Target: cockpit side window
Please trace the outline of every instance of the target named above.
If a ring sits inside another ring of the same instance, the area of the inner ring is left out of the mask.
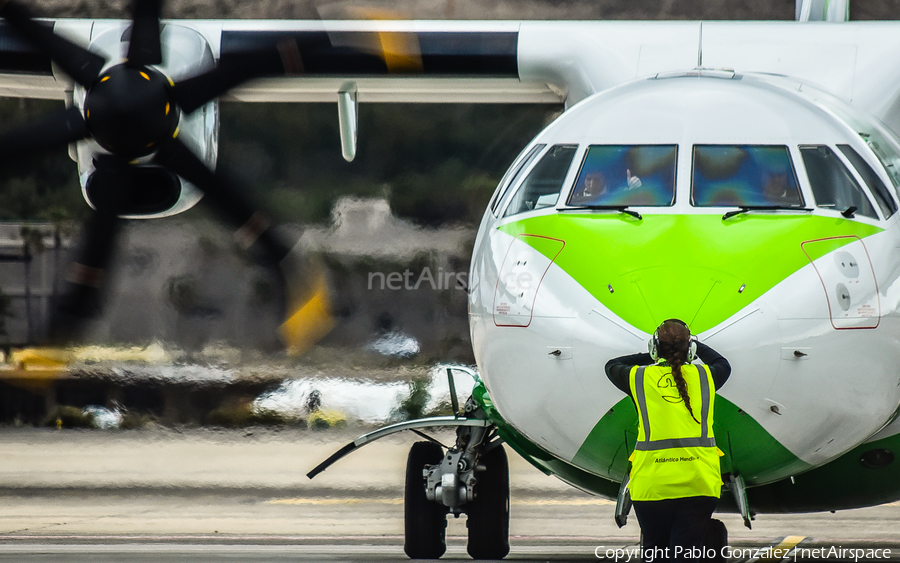
[[[877,213],[862,189],[849,171],[830,147],[823,145],[816,146],[801,146],[800,150],[816,202],[817,207],[834,209],[842,212],[852,207],[856,208],[855,213],[870,218],[877,219]]]
[[[887,134],[881,131],[876,127],[872,127],[868,133],[860,133],[860,135],[882,164],[895,188],[900,192],[900,153],[895,141],[888,138]]]
[[[592,145],[587,150],[577,179],[567,204],[575,206],[608,206],[612,207],[643,206],[670,206],[674,204],[677,155],[677,145]]]
[[[857,170],[870,189],[885,218],[892,216],[898,209],[897,205],[894,201],[889,190],[869,164],[849,145],[837,145],[838,147]]]
[[[750,145],[694,145],[691,202],[696,207],[724,207],[733,206],[742,207],[793,208],[803,207],[804,203],[788,148],[784,146]]]
[[[548,150],[541,159],[533,168],[511,199],[507,207],[504,217],[532,210],[555,206],[577,149],[577,145],[555,145]]]
[[[511,187],[517,183],[522,173],[536,157],[539,153],[546,145],[544,144],[537,144],[530,149],[523,157],[518,159],[512,167],[506,173],[500,183],[500,188],[496,197],[491,206],[491,210],[496,216],[498,206],[505,196]]]

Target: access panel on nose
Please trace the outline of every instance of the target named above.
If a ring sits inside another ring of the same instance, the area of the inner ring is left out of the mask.
[[[867,250],[862,240],[855,236],[844,236],[804,242],[801,246],[815,268],[825,294],[833,327],[838,329],[876,328],[880,320],[880,301],[877,288],[877,284]]]
[[[534,235],[523,234],[517,236],[511,244],[500,268],[499,277],[495,291],[492,310],[494,322],[496,326],[527,327],[531,323],[536,296],[546,273],[565,245],[563,240]]]

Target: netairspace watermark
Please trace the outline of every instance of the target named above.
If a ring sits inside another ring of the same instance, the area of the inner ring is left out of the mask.
[[[383,272],[368,272],[368,289],[409,290],[417,290],[423,287],[434,290],[455,289],[466,290],[468,286],[468,274],[464,272],[445,271],[441,267],[434,273],[431,268],[426,266],[417,274],[407,268],[403,273],[396,271],[387,273]]]
[[[793,561],[815,559],[834,559],[860,561],[865,562],[891,558],[891,549],[853,548],[846,548],[839,546],[808,548],[794,547],[789,548],[767,547],[753,547],[743,548],[726,546],[720,549],[721,556],[727,559],[732,558],[763,560]],[[628,563],[632,561],[651,563],[656,560],[667,560],[671,558],[679,558],[699,560],[713,559],[717,554],[713,548],[686,548],[677,546],[673,549],[667,548],[609,548],[600,545],[593,551],[597,559]]]
[[[469,290],[469,277],[467,272],[446,271],[442,268],[438,268],[436,272],[426,265],[419,274],[409,269],[402,272],[368,272],[368,290],[378,289],[383,290],[417,290],[421,288],[429,288],[433,290],[443,290],[456,289],[465,291]],[[516,293],[529,290],[534,284],[535,280],[530,272],[511,272],[501,278],[500,283],[508,293]]]
[[[436,290],[446,290],[453,289],[468,290],[468,274],[464,272],[446,271],[442,268],[438,268],[436,272],[426,266],[418,274],[409,269],[402,272],[396,271],[387,273],[383,272],[368,272],[368,290],[376,289],[383,290],[417,290],[421,288]]]

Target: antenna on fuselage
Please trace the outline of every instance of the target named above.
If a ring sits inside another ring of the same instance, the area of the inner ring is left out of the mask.
[[[799,22],[844,22],[849,21],[849,0],[796,0],[795,9],[795,19]]]
[[[702,35],[703,29],[703,22],[700,22],[699,34],[698,49],[698,57],[697,68],[702,68],[703,64],[702,63],[702,52],[703,40]]]

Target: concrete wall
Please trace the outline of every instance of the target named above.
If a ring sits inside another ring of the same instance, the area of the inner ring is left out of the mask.
[[[35,338],[45,333],[52,301],[54,279],[59,279],[57,269],[63,269],[70,258],[69,241],[60,249],[54,248],[53,238],[50,234],[53,228],[50,224],[30,224],[29,227],[37,228],[49,235],[43,238],[45,250],[34,255],[27,265],[24,259],[21,229],[26,224],[18,223],[1,223],[0,228],[0,290],[10,301],[12,317],[2,319],[8,335],[0,337],[0,343],[7,342],[18,344],[28,341],[29,327],[26,302],[26,273],[30,281],[31,329]]]

